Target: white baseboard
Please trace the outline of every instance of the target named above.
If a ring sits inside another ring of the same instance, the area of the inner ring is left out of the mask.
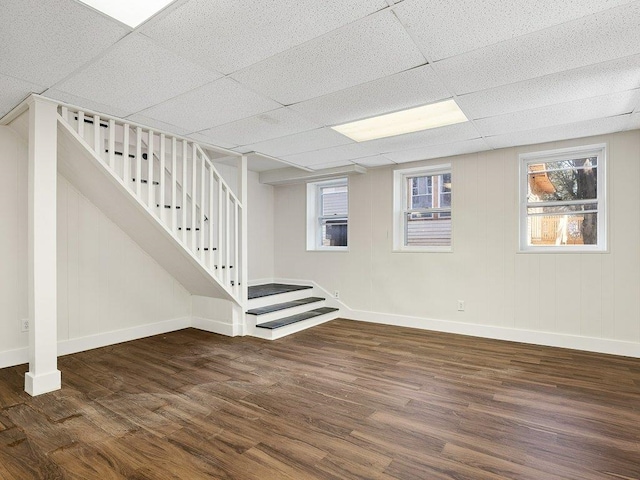
[[[341,318],[352,320],[427,330],[508,341],[601,353],[631,357],[640,358],[640,343],[563,334],[484,325],[471,324],[449,321],[354,310],[346,308],[341,310]]]
[[[182,317],[176,319],[124,329],[94,335],[80,338],[62,341],[58,342],[58,356],[62,356],[111,345],[183,329],[191,326],[191,321],[190,317]]]
[[[197,329],[213,333],[229,336],[237,336],[241,334],[239,330],[239,325],[230,324],[230,323],[197,317],[192,317],[191,327]]]
[[[58,356],[62,356],[102,347],[143,338],[151,336],[175,331],[191,327],[192,322],[190,317],[183,317],[167,321],[133,327],[74,339],[58,341]],[[24,364],[29,362],[29,348],[24,348],[10,351],[0,352],[0,368],[4,368]]]
[[[324,288],[312,281],[279,278],[274,281],[278,283],[301,284],[312,285],[327,297],[326,305],[340,309],[339,318],[389,325],[405,327],[471,336],[539,345],[631,357],[640,358],[640,343],[617,340],[548,332],[457,322],[358,310],[353,310],[340,300],[335,298]]]
[[[27,346],[23,348],[0,352],[0,369],[28,363],[29,361],[29,350]]]

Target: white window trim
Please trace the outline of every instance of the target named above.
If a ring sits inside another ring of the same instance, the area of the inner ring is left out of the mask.
[[[435,165],[393,170],[393,252],[401,253],[412,252],[443,252],[445,253],[453,251],[453,222],[454,194],[451,195],[452,241],[452,245],[448,246],[408,246],[404,245],[405,241],[404,222],[405,199],[407,198],[407,185],[406,178],[416,176],[416,174],[433,175],[447,173],[451,173],[453,178],[452,164],[441,164]]]
[[[608,253],[608,215],[607,186],[607,153],[608,147],[606,143],[597,144],[536,152],[532,152],[519,155],[519,248],[518,253]],[[597,200],[598,222],[597,232],[598,240],[598,245],[528,245],[527,217],[528,171],[526,167],[530,163],[551,159],[560,161],[574,158],[591,152],[598,157],[597,180],[597,189],[598,195]]]
[[[322,246],[322,232],[318,220],[320,216],[319,208],[321,204],[320,197],[320,187],[343,185],[347,184],[347,193],[349,190],[348,177],[328,180],[317,182],[311,182],[307,183],[307,240],[306,251],[345,252],[349,251],[349,234],[347,233],[347,246]],[[349,231],[349,216],[347,212],[347,232]],[[349,192],[348,196],[347,205],[349,205]]]

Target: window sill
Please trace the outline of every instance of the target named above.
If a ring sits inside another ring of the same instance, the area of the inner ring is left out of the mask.
[[[325,247],[321,248],[317,248],[309,249],[309,248],[305,251],[310,252],[349,252],[349,247]]]
[[[453,251],[452,247],[405,247],[401,248],[394,248],[391,253],[452,253]]]
[[[565,247],[567,246],[559,247],[537,247],[521,248],[515,253],[522,254],[596,254],[606,254],[610,253],[609,249],[604,248]]]

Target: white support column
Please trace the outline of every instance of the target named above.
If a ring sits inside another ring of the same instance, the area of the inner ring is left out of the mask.
[[[57,106],[45,100],[32,97],[29,109],[28,209],[28,278],[29,316],[29,369],[25,377],[25,391],[33,396],[61,389],[61,374],[57,367],[57,248],[56,244],[57,212]]]
[[[242,155],[238,160],[237,164],[238,170],[238,198],[242,205],[239,229],[240,233],[240,265],[234,266],[241,269],[237,273],[238,282],[240,283],[240,288],[242,305],[241,316],[241,335],[245,335],[247,330],[246,317],[245,313],[248,302],[248,164],[246,155]]]

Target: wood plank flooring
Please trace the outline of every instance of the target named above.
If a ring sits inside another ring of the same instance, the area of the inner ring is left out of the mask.
[[[223,479],[228,480],[389,479],[536,479],[640,479],[640,360],[338,320],[274,342],[248,338],[228,338],[191,329],[59,358],[64,389],[34,399],[23,393],[25,366],[0,370],[0,478],[4,480],[46,479]]]

